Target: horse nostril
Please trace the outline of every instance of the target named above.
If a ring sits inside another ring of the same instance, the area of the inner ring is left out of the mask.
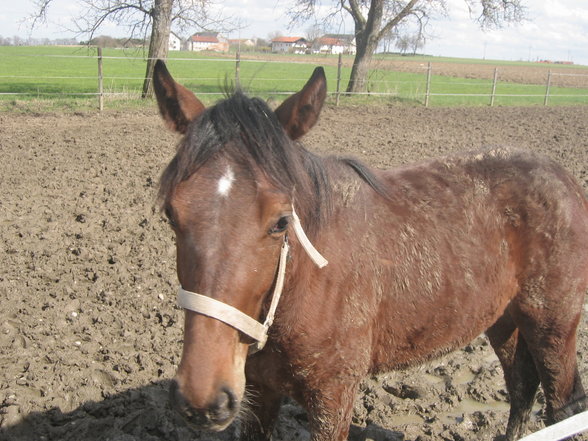
[[[219,396],[216,402],[213,406],[213,408],[218,409],[224,409],[229,407],[230,401],[229,395],[223,391]]]
[[[226,421],[231,419],[234,415],[237,405],[237,400],[235,394],[228,388],[223,388],[220,392],[216,400],[210,408],[210,414],[213,419],[219,421]]]
[[[169,394],[169,399],[172,406],[180,410],[186,411],[188,407],[185,399],[179,390],[179,386],[176,380],[172,380],[170,385]]]
[[[228,389],[226,389],[222,390],[226,393],[229,399],[229,403],[228,405],[230,410],[236,410],[238,406],[238,401],[236,396],[232,390]]]

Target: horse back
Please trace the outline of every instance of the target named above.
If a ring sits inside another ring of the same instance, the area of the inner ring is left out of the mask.
[[[568,310],[561,314],[579,314],[588,280],[588,203],[582,189],[570,174],[551,159],[528,152],[500,148],[429,161],[384,172],[380,176],[389,192],[386,200],[378,195],[370,202],[374,219],[355,228],[355,237],[371,260],[371,264],[362,266],[364,274],[373,271],[374,276],[363,290],[372,292],[370,300],[374,306],[376,324],[373,341],[373,370],[387,369],[415,363],[458,347],[490,327],[508,308],[516,304],[519,309]],[[360,197],[366,202],[370,199],[364,194]]]

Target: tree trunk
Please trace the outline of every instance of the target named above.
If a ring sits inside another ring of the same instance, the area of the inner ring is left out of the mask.
[[[152,26],[150,42],[148,56],[146,73],[143,86],[142,98],[151,97],[153,93],[152,84],[152,78],[155,63],[157,59],[166,59],[168,54],[169,47],[168,43],[171,30],[171,24],[173,0],[155,0],[153,8],[151,12]]]
[[[371,0],[367,18],[365,21],[359,11],[353,16],[355,23],[356,46],[357,50],[353,65],[349,83],[348,82],[347,92],[367,92],[367,80],[372,57],[382,36],[379,34],[383,16],[384,0]]]
[[[355,56],[347,89],[347,92],[367,92],[367,82],[371,60],[377,45],[377,41],[373,44],[369,43],[370,38],[368,36],[367,42],[362,44],[358,42],[356,56]]]

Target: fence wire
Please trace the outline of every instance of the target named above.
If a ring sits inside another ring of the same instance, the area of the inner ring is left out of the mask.
[[[345,92],[341,90],[329,90],[329,96],[336,96],[339,103],[339,96],[376,97],[387,97],[413,101],[428,106],[433,98],[443,97],[464,99],[471,98],[478,100],[469,104],[485,104],[480,100],[489,99],[488,105],[495,105],[495,98],[506,99],[543,99],[543,104],[547,105],[550,99],[578,99],[588,105],[588,79],[585,87],[576,93],[569,93],[553,83],[553,77],[581,77],[588,78],[588,74],[576,73],[548,72],[545,91],[534,93],[530,90],[542,85],[498,82],[500,69],[496,67],[494,79],[466,81],[451,81],[450,77],[433,76],[434,63],[427,63],[413,79],[393,78],[394,73],[383,69],[377,69],[378,74],[368,79],[368,92]],[[42,73],[38,75],[0,75],[0,97],[73,97],[77,96],[86,97],[98,96],[101,101],[105,97],[112,98],[137,99],[141,98],[142,90],[136,83],[144,80],[144,76],[130,75],[65,75]],[[300,60],[268,59],[242,59],[238,55],[236,59],[227,57],[211,58],[169,58],[168,62],[228,63],[235,64],[235,79],[242,84],[246,84],[252,88],[262,90],[266,94],[280,96],[295,93],[307,78],[284,75],[278,77],[258,76],[261,66],[253,76],[238,76],[239,63],[278,64],[310,64],[300,55]],[[98,65],[106,61],[126,61],[146,63],[149,57],[100,55],[34,54],[15,54],[9,56],[18,57],[64,59],[96,60]],[[209,83],[198,89],[198,94],[208,96],[221,96],[225,93],[220,83],[222,78],[209,76],[177,76],[177,80],[191,85]],[[86,84],[77,86],[85,90],[46,90],[60,88],[59,81],[95,81],[96,91],[89,91],[93,86]],[[529,93],[504,92],[510,88],[530,88]],[[269,91],[264,85],[271,82],[284,84]],[[342,84],[341,76],[333,79],[332,74],[328,84]],[[20,90],[10,90],[10,84],[14,84],[21,79]],[[135,82],[134,85],[119,85],[125,81]],[[226,79],[232,72],[228,69],[224,74]],[[379,78],[383,75],[391,75],[391,78]],[[341,73],[341,65],[337,71]],[[210,85],[216,81],[217,85]],[[122,87],[122,91],[116,89]]]

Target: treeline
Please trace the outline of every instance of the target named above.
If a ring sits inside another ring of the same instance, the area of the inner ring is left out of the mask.
[[[79,44],[77,40],[72,38],[62,38],[54,39],[44,38],[40,39],[36,38],[23,38],[18,36],[8,37],[4,37],[0,35],[0,46],[34,46],[57,45],[75,45]]]
[[[146,45],[146,40],[142,39],[132,38],[133,39],[125,38],[116,38],[109,36],[103,36],[96,37],[88,41],[81,41],[80,44],[83,45],[87,45],[104,48],[123,48],[142,47]]]
[[[46,46],[57,45],[61,46],[68,45],[87,45],[108,48],[121,48],[142,47],[146,45],[145,39],[116,38],[109,36],[102,36],[96,37],[88,41],[79,41],[73,38],[60,38],[56,39],[42,38],[23,38],[18,36],[10,37],[4,37],[0,35],[0,46]]]

